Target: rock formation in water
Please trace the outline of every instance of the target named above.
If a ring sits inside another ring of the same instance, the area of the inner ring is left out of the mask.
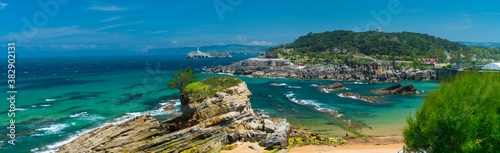
[[[346,90],[346,88],[342,83],[338,82],[332,84],[321,86],[321,87],[325,89],[332,90]]]
[[[284,119],[273,119],[264,114],[259,115],[254,113],[250,103],[250,97],[251,93],[244,82],[241,82],[236,85],[216,92],[212,96],[204,97],[198,97],[199,92],[181,92],[181,107],[182,115],[172,119],[164,121],[158,121],[148,115],[140,116],[126,122],[97,129],[93,131],[83,135],[70,143],[59,148],[58,152],[72,153],[73,152],[180,152],[184,151],[195,152],[219,152],[224,145],[235,142],[239,140],[258,142],[267,148],[279,147],[282,148],[288,145],[288,136],[291,130],[290,124]]]
[[[343,93],[339,94],[340,97],[347,98],[357,99],[371,103],[378,103],[377,99],[379,99],[382,97],[374,96],[363,96],[359,94],[355,93],[347,92],[345,93]]]
[[[297,66],[288,60],[278,59],[268,59],[254,58],[252,59],[244,60],[227,65],[210,67],[205,70],[206,73],[225,73],[237,75],[250,75],[256,77],[279,77],[286,78],[309,79],[347,80],[351,80],[370,81],[371,83],[386,82],[396,82],[400,80],[433,80],[437,78],[437,73],[433,70],[403,69],[399,70],[395,69],[395,66],[387,63],[377,63],[353,65],[349,66],[344,64],[340,64],[335,66],[321,66],[309,67]]]
[[[398,85],[390,86],[391,87],[375,90],[374,91],[375,93],[382,94],[418,94],[419,92],[414,88],[413,84],[410,84],[406,86],[402,86],[401,84],[396,84]]]

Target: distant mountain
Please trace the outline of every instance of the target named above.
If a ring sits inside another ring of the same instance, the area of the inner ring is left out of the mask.
[[[200,51],[207,52],[222,52],[235,53],[239,53],[244,54],[242,53],[251,54],[258,54],[264,52],[269,49],[269,46],[257,46],[245,45],[235,44],[232,44],[228,45],[218,45],[200,46]],[[159,55],[185,55],[192,51],[196,51],[198,47],[181,47],[177,48],[164,48],[150,49],[148,53],[148,54]]]
[[[500,47],[500,43],[498,42],[467,42],[459,41],[458,43],[473,47]]]

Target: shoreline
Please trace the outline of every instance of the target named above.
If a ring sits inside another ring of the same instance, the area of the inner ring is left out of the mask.
[[[401,150],[405,146],[404,141],[402,136],[368,136],[368,141],[366,141],[356,138],[351,137],[347,139],[349,143],[345,144],[336,146],[320,145],[314,145],[294,146],[286,152],[290,153],[315,153],[336,152],[359,153],[363,153],[367,152],[374,153],[379,153],[396,152]],[[222,150],[221,153],[262,153],[266,151],[261,146],[259,150],[254,150],[249,148],[249,146],[254,145],[259,145],[256,143],[246,142],[241,145],[237,145],[237,147],[233,150]]]

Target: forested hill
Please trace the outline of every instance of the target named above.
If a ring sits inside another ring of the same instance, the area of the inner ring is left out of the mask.
[[[359,53],[367,55],[382,55],[418,57],[416,56],[436,57],[436,53],[439,53],[439,56],[444,56],[444,51],[471,50],[468,46],[455,42],[450,41],[430,35],[417,33],[408,32],[388,33],[372,31],[366,32],[340,31],[328,31],[330,32],[316,33],[310,33],[297,39],[292,43],[286,46],[287,49],[292,49],[296,52],[300,53],[315,52],[340,53]],[[268,51],[274,52],[283,47],[281,45],[280,47],[272,48]]]

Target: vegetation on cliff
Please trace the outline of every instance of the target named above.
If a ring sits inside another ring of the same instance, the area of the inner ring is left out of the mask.
[[[500,90],[500,73],[485,73],[469,72],[450,80],[442,82],[440,88],[427,96],[422,107],[416,111],[415,116],[408,117],[407,121],[408,125],[404,130],[405,143],[411,151],[440,152],[495,152],[500,150],[500,118],[500,99],[498,93]]]
[[[357,32],[341,30],[337,31],[331,31],[320,33],[310,33],[295,40],[293,43],[282,46],[271,48],[266,52],[269,54],[277,54],[298,64],[329,64],[348,63],[361,64],[369,62],[372,58],[387,60],[401,60],[414,61],[418,58],[438,58],[442,62],[446,62],[447,58],[445,51],[449,52],[454,60],[458,59],[458,55],[461,54],[467,57],[466,59],[471,59],[473,53],[478,53],[478,57],[491,58],[496,57],[500,57],[498,49],[472,48],[462,44],[433,36],[424,34],[408,32],[386,33],[373,31],[363,32]]]
[[[188,66],[184,71],[180,70],[175,74],[173,76],[168,85],[169,85],[170,89],[174,89],[176,88],[180,90],[181,90],[187,85],[190,83],[195,82],[198,78],[199,76]]]
[[[193,82],[187,85],[182,91],[183,94],[189,94],[190,96],[190,100],[195,101],[200,99],[204,99],[204,98],[213,96],[215,93],[236,85],[242,82],[242,80],[232,77],[225,76],[221,77],[210,77],[198,82]]]

